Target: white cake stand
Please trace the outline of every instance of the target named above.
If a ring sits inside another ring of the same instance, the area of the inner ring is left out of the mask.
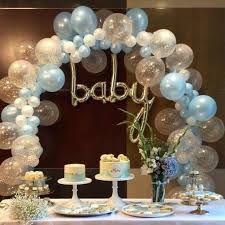
[[[118,192],[118,182],[121,181],[128,181],[134,179],[134,174],[130,174],[128,177],[124,178],[110,178],[102,176],[99,174],[98,173],[95,177],[95,179],[103,181],[108,181],[112,182],[112,195],[108,200],[108,205],[109,205],[114,208],[121,209],[126,203],[119,197]]]
[[[73,195],[71,200],[67,202],[69,203],[67,205],[66,203],[66,208],[77,208],[82,206],[83,204],[80,199],[79,199],[77,194],[78,188],[78,187],[76,186],[81,185],[87,184],[92,182],[92,179],[88,178],[84,178],[86,179],[84,181],[76,182],[69,182],[67,181],[63,178],[62,178],[58,180],[58,183],[64,185],[69,185],[73,186],[72,193],[73,191]]]

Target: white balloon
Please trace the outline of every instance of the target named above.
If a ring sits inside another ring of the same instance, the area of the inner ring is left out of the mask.
[[[34,108],[39,106],[40,104],[40,99],[39,98],[35,96],[31,96],[28,100],[28,104],[32,106]]]
[[[134,47],[136,44],[136,38],[135,37],[131,35],[132,36],[130,36],[125,40],[125,44],[129,47]]]
[[[137,43],[141,46],[145,46],[150,45],[151,37],[152,39],[152,34],[148,32],[144,31],[140,31],[142,32],[139,32],[136,38]]]
[[[71,41],[64,41],[63,44],[63,49],[65,53],[67,53],[71,54],[75,52],[75,47],[73,42]]]
[[[18,115],[15,120],[15,121],[17,125],[17,126],[22,127],[27,124],[27,120],[25,116],[23,115]]]
[[[93,34],[95,39],[98,40],[103,40],[105,36],[105,31],[103,29],[99,28],[97,28],[94,32]]]
[[[33,107],[29,105],[27,105],[23,107],[21,111],[22,115],[24,115],[26,117],[31,117],[33,115],[34,111]]]
[[[92,34],[89,34],[85,35],[83,40],[84,44],[88,47],[90,47],[94,46],[96,42],[95,38]]]
[[[14,105],[15,107],[19,109],[23,108],[27,103],[26,99],[22,98],[17,98],[16,100],[15,98]]]
[[[74,53],[70,55],[70,59],[72,63],[79,63],[80,62],[82,58],[79,52],[80,51],[75,51]]]

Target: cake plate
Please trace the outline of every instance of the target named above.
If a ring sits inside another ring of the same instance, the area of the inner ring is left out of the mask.
[[[121,209],[126,203],[119,197],[118,192],[118,182],[121,181],[128,181],[134,179],[134,174],[130,174],[128,177],[124,178],[110,178],[102,176],[99,174],[98,173],[95,177],[95,179],[103,181],[108,181],[112,182],[112,196],[108,199],[108,203],[107,204],[112,207],[117,209]]]
[[[72,198],[68,203],[66,206],[68,208],[77,208],[82,206],[83,205],[82,201],[78,198],[77,191],[78,193],[78,187],[76,186],[81,185],[87,184],[92,182],[92,179],[88,178],[84,178],[86,179],[84,181],[76,182],[69,182],[67,181],[63,178],[62,178],[58,180],[58,183],[64,185],[69,185],[73,186],[72,193],[73,191],[73,195]]]

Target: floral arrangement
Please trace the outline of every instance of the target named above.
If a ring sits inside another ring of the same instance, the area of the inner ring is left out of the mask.
[[[32,221],[34,220],[41,219],[47,217],[48,213],[48,203],[46,200],[42,199],[36,195],[35,194],[29,195],[19,192],[17,192],[15,196],[12,200],[11,207],[10,206],[11,212],[11,216],[12,214],[13,219],[19,220],[22,224],[29,225],[33,224]]]

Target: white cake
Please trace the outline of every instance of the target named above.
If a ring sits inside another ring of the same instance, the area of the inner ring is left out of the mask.
[[[83,164],[68,164],[64,166],[64,177],[66,181],[71,182],[77,182],[84,181],[85,179],[85,165]]]
[[[100,175],[107,178],[125,178],[129,176],[130,174],[130,161],[126,155],[120,154],[117,158],[112,154],[105,154],[101,156],[100,161]]]

